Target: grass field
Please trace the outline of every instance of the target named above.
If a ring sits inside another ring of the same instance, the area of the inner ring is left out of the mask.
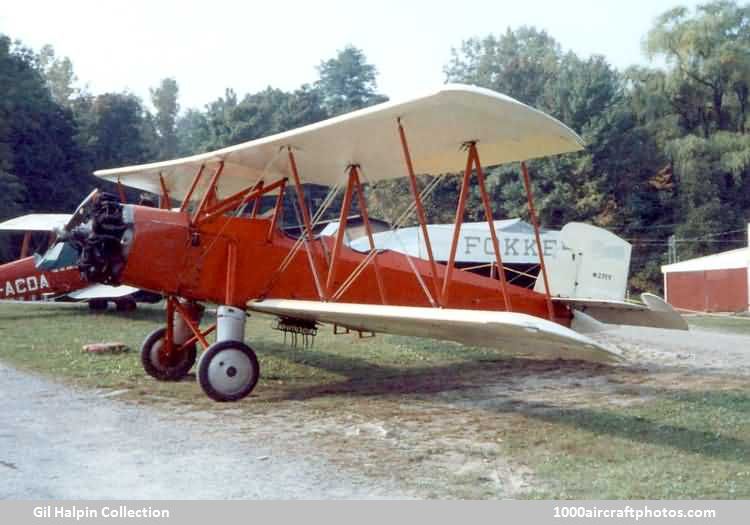
[[[158,307],[142,307],[130,314],[92,313],[78,305],[0,305],[0,360],[85,387],[120,391],[128,402],[153,404],[169,412],[180,406],[196,412],[219,414],[237,426],[293,444],[301,441],[315,448],[342,467],[396,479],[420,496],[474,498],[514,497],[537,498],[750,498],[750,385],[747,377],[667,367],[651,368],[536,361],[505,355],[497,351],[411,338],[388,336],[362,340],[352,336],[334,336],[324,327],[310,350],[284,347],[281,334],[272,330],[268,319],[255,316],[247,323],[247,340],[259,354],[263,378],[251,397],[237,404],[217,404],[207,400],[192,378],[178,383],[157,383],[141,371],[137,349],[147,333],[162,323],[163,313]],[[117,355],[91,355],[80,352],[84,343],[121,340],[135,351]],[[295,435],[279,435],[272,422],[286,417]],[[695,324],[716,322],[691,319]]]
[[[740,317],[724,315],[696,315],[689,317],[689,324],[694,327],[709,330],[726,333],[734,333],[744,335],[750,335],[750,317]]]

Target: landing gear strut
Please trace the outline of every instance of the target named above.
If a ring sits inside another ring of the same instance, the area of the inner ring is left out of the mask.
[[[159,328],[148,335],[141,347],[141,361],[144,369],[150,376],[163,381],[176,381],[185,377],[195,363],[197,351],[195,337],[191,337],[191,329],[187,322],[199,324],[204,308],[196,303],[187,303],[179,305],[180,312],[174,311],[174,302],[178,299],[168,298],[168,326]],[[171,330],[171,341],[167,342]],[[183,318],[183,311],[188,318]]]
[[[182,379],[189,372],[196,360],[196,347],[195,343],[179,346],[174,344],[171,352],[167,353],[165,343],[167,330],[164,326],[150,333],[143,343],[141,351],[141,361],[144,369],[150,376],[163,381],[176,381]]]

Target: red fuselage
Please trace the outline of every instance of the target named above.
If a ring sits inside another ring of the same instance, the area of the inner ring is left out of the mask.
[[[73,267],[50,271],[41,271],[36,268],[34,256],[30,256],[0,266],[0,300],[19,300],[30,301],[51,298],[83,288],[88,285],[82,278],[77,268]]]
[[[269,232],[271,220],[221,216],[196,228],[191,228],[189,214],[133,205],[133,236],[127,249],[127,261],[118,279],[123,284],[195,300],[244,307],[249,300],[264,298],[284,298],[308,300],[329,299],[367,255],[345,247],[341,249],[330,288],[325,287],[329,266],[324,250],[330,254],[335,239],[324,237],[301,246],[284,272],[278,270],[296,241],[279,230]],[[382,278],[384,302],[381,297],[373,265],[369,264],[346,291],[335,300],[340,302],[410,306],[432,306],[403,253],[383,251],[375,258]],[[497,280],[468,272],[453,271],[449,295],[442,298],[441,307],[490,310],[505,310],[505,302]],[[547,317],[546,299],[544,295],[525,288],[508,284],[512,310],[540,317]],[[411,259],[422,280],[433,293],[441,284],[447,266],[438,264],[437,278],[434,283],[428,261]],[[568,325],[571,315],[563,305],[555,304],[555,321]],[[311,266],[311,258],[318,270],[318,280],[328,297],[321,298]]]

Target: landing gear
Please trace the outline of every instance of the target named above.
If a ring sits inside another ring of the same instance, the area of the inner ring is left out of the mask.
[[[260,373],[260,367],[254,351],[243,342],[231,340],[216,342],[208,348],[201,357],[198,365],[197,378],[200,386],[209,397],[217,401],[237,401],[247,396],[253,389],[257,383]]]
[[[93,299],[87,302],[90,310],[95,311],[102,311],[107,309],[108,303],[107,299]]]
[[[229,306],[220,306],[217,310],[217,342],[207,348],[198,363],[197,378],[199,385],[209,397],[217,401],[236,401],[245,397],[253,390],[259,378],[260,370],[257,358],[253,350],[242,342],[245,331],[246,314],[244,310]]]
[[[255,388],[261,371],[255,352],[243,342],[245,332],[246,312],[242,309],[230,306],[218,306],[217,311],[217,322],[206,330],[200,328],[203,307],[194,302],[182,301],[174,297],[167,297],[167,327],[157,329],[148,336],[142,345],[141,360],[146,373],[159,380],[179,380],[188,373],[196,358],[196,346],[199,342],[205,350],[198,363],[197,370],[197,380],[200,386],[209,397],[217,401],[237,401],[247,396]],[[209,345],[206,337],[216,329],[217,342]],[[167,333],[171,333],[171,343],[167,341]]]
[[[115,304],[117,312],[128,312],[136,310],[137,304],[135,300],[130,297],[115,300]]]
[[[167,327],[162,327],[155,330],[145,339],[141,349],[141,361],[144,369],[150,376],[163,381],[176,381],[185,377],[192,367],[196,360],[196,337],[193,337],[191,326],[199,325],[203,312],[203,307],[196,303],[189,302],[181,303],[176,299],[168,297],[168,304]],[[167,342],[167,333],[171,331],[171,342]]]
[[[170,351],[167,350],[166,339],[167,329],[163,327],[155,330],[145,339],[141,349],[141,361],[144,369],[150,376],[163,381],[176,381],[185,377],[196,361],[196,347],[195,343],[180,346],[173,343]]]

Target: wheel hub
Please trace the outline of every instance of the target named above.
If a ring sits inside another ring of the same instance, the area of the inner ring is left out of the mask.
[[[253,372],[252,364],[250,360],[243,352],[233,349],[227,349],[220,352],[210,361],[208,368],[208,378],[213,388],[225,395],[230,396],[239,392],[251,381]]]

